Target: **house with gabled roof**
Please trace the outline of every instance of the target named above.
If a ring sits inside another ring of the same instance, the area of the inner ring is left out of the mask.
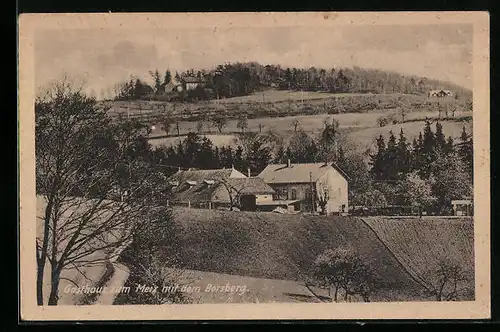
[[[181,79],[182,84],[185,91],[186,90],[187,91],[196,89],[198,86],[202,86],[205,82],[203,78],[196,77],[192,76],[186,76]]]
[[[267,166],[258,176],[266,183],[276,191],[273,197],[273,201],[278,202],[282,202],[291,209],[310,212],[341,213],[347,213],[348,209],[348,175],[334,163],[291,163],[289,159],[287,164],[272,164]]]
[[[451,90],[448,90],[440,89],[438,90],[432,90],[428,92],[428,97],[440,97],[438,98],[447,97],[451,97],[453,94]]]
[[[264,201],[271,200],[275,191],[260,178],[256,177],[248,177],[242,173],[233,168],[226,169],[204,170],[180,170],[167,180],[171,188],[173,197],[171,204],[192,207],[208,208],[227,207],[234,207],[238,206],[243,210],[255,211],[257,208],[257,203]]]

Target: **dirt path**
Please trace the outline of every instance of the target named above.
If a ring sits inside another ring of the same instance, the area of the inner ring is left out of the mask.
[[[125,283],[128,278],[130,272],[127,267],[119,263],[114,262],[113,265],[114,270],[113,274],[110,279],[105,285],[106,289],[111,290],[111,291],[101,293],[101,294],[97,299],[94,304],[99,305],[112,305],[115,299],[119,292],[113,290],[119,290]]]

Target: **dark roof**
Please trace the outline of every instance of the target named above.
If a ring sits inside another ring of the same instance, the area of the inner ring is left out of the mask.
[[[177,181],[182,182],[187,180],[201,182],[204,180],[210,180],[229,179],[234,169],[230,168],[225,169],[203,170],[189,170],[179,171],[171,176],[167,181]]]
[[[344,178],[349,179],[346,173],[333,163],[292,163],[290,167],[285,164],[272,164],[267,166],[258,176],[262,178],[267,183],[307,183],[312,181],[315,182],[320,178],[329,167],[331,167],[338,171]]]
[[[186,83],[203,83],[204,81],[205,80],[195,77],[190,76],[182,78],[182,81]]]
[[[232,178],[228,179],[228,184],[238,192],[241,194],[271,194],[275,192],[267,183],[265,183],[263,179],[258,177],[252,177],[248,178]]]
[[[275,191],[260,178],[248,178],[239,172],[233,169],[218,169],[216,170],[196,170],[180,171],[170,177],[167,181],[173,185],[175,184],[175,188],[173,188],[174,200],[179,201],[203,202],[210,201],[214,192],[222,186],[229,188],[241,194],[271,194]],[[234,171],[238,177],[231,177]]]

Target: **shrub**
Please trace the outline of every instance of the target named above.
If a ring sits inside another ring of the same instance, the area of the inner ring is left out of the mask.
[[[389,123],[389,119],[388,121],[387,117],[382,116],[382,117],[377,118],[377,123],[380,127],[384,127],[388,125]]]

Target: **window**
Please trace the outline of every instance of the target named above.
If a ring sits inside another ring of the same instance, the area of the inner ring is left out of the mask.
[[[280,189],[276,189],[276,194],[273,195],[274,199],[277,200],[287,200],[288,198],[288,190],[284,188],[278,188]]]
[[[297,199],[297,193],[296,189],[291,189],[291,199],[293,200]]]

